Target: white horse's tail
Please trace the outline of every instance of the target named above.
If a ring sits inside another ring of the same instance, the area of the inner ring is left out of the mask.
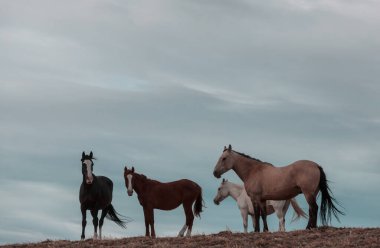
[[[301,209],[297,202],[295,198],[291,198],[293,199],[290,199],[290,202],[295,212],[295,214],[294,214],[291,222],[298,220],[300,217],[307,218],[307,214]]]

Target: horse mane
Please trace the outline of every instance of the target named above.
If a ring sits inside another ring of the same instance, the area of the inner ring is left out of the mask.
[[[255,158],[243,153],[233,150],[232,151],[246,158],[253,160],[257,162],[268,164],[268,165],[273,166],[271,163],[261,161],[260,159]]]
[[[258,162],[264,162],[260,160],[256,158],[255,158],[243,153],[233,150],[232,151],[246,158],[254,160]]]
[[[136,175],[141,179],[146,182],[146,181],[151,182],[159,182],[159,181],[148,178],[146,175],[137,173],[133,173],[135,174],[136,177]]]

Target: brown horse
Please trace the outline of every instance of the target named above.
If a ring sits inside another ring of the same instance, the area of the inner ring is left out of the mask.
[[[253,203],[255,215],[255,232],[260,232],[259,221],[260,213],[264,223],[264,231],[268,230],[266,219],[266,209],[265,204],[266,200],[286,200],[292,198],[301,193],[303,193],[309,206],[309,219],[306,229],[317,228],[317,221],[318,207],[316,200],[319,190],[321,193],[321,198],[320,215],[323,225],[327,225],[331,220],[331,214],[333,214],[339,222],[338,214],[345,214],[337,208],[334,203],[339,205],[332,195],[327,182],[326,176],[321,166],[314,162],[306,160],[301,160],[284,167],[275,167],[271,164],[259,160],[233,150],[230,144],[228,148],[224,147],[223,152],[216,165],[213,173],[215,177],[220,178],[222,174],[231,169],[234,170],[244,183],[245,188]]]
[[[185,179],[167,183],[162,183],[155,180],[149,179],[144,175],[136,173],[133,166],[130,171],[126,166],[124,170],[125,185],[129,196],[132,196],[133,190],[137,193],[139,202],[143,207],[146,230],[146,236],[155,237],[154,220],[154,209],[167,210],[172,210],[183,204],[186,217],[186,223],[177,235],[182,237],[187,229],[186,236],[190,236],[193,224],[194,215],[199,217],[203,207],[202,190],[199,185],[192,181]],[[195,201],[194,210],[192,210],[192,206]],[[151,232],[149,235],[149,224],[151,228]]]

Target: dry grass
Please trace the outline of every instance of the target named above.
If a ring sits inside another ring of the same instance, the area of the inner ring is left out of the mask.
[[[119,239],[96,241],[91,240],[81,241],[53,241],[49,240],[39,243],[7,245],[3,247],[92,247],[94,246],[101,247],[177,247],[190,248],[211,247],[215,248],[220,247],[229,247],[233,248],[242,247],[269,247],[273,248],[280,247],[305,247],[309,248],[314,247],[380,247],[380,228],[335,228],[331,227],[327,228],[324,227],[309,231],[304,230],[281,233],[277,232],[273,233],[251,233],[247,234],[226,232],[221,232],[217,234],[207,235],[199,235],[188,238],[160,238],[154,239],[142,237],[138,237]]]

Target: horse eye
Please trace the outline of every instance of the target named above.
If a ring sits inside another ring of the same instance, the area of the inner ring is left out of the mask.
[[[219,186],[218,190],[219,192],[221,188]]]
[[[226,157],[225,157],[221,160],[224,161],[226,160]]]

